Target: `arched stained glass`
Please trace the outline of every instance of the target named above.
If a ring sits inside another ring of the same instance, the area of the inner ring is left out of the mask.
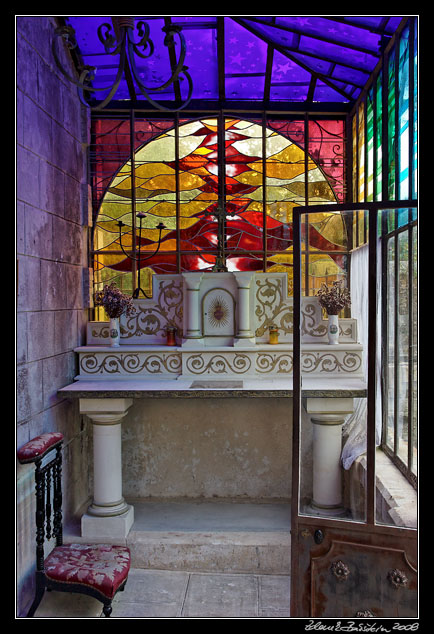
[[[223,120],[224,131],[218,118],[203,118],[147,130],[144,143],[137,142],[145,133],[135,135],[134,153],[124,161],[119,157],[116,171],[110,182],[100,180],[98,211],[94,235],[94,258],[95,280],[97,285],[115,279],[123,289],[131,290],[134,286],[135,264],[121,250],[118,221],[122,221],[122,247],[133,255],[140,246],[143,259],[151,255],[143,264],[143,273],[173,273],[198,270],[211,270],[217,261],[219,236],[218,215],[222,207],[226,212],[223,237],[226,262],[228,271],[287,271],[290,289],[292,281],[292,211],[294,206],[338,202],[343,199],[343,169],[344,121],[310,121],[306,132],[305,121],[272,120],[264,127],[261,121],[228,117]],[[303,223],[303,254],[307,292],[313,294],[323,281],[345,275],[347,246],[345,226],[340,214],[327,212],[309,215],[309,224]],[[159,237],[158,223],[164,223],[160,248],[155,255]],[[140,235],[137,217],[138,212],[145,214]],[[113,152],[112,137],[104,140]]]

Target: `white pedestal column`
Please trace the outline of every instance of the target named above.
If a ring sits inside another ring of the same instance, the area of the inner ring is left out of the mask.
[[[347,415],[353,412],[353,398],[308,398],[306,406],[307,413],[310,414],[313,427],[313,487],[312,510],[319,515],[326,516],[339,516],[346,513],[342,503],[342,470],[340,458],[342,447],[342,426]]]
[[[185,281],[186,291],[186,300],[185,304],[186,308],[186,318],[185,333],[183,341],[183,345],[185,343],[189,346],[203,346],[203,338],[200,326],[200,316],[199,295],[200,285],[203,273],[198,273],[184,273],[183,277]]]
[[[82,536],[90,539],[113,538],[126,538],[134,520],[134,508],[125,502],[122,493],[122,462],[121,439],[121,422],[132,403],[132,399],[114,398],[102,399],[80,399],[80,413],[85,414],[91,419],[93,426],[93,463],[94,482],[93,501],[81,522]]]
[[[236,280],[238,289],[237,312],[237,334],[234,342],[234,346],[243,347],[255,345],[255,340],[254,335],[251,330],[250,307],[250,302],[251,282],[255,274],[251,272],[234,272],[233,274]]]

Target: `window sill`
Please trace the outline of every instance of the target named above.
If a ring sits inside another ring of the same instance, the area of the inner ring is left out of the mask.
[[[377,447],[376,454],[376,519],[378,523],[410,528],[417,528],[417,492],[398,469],[381,449]],[[348,484],[353,493],[350,497],[354,499],[354,493],[357,489],[361,492],[365,490],[367,462],[365,454],[355,460],[349,472],[349,480]]]

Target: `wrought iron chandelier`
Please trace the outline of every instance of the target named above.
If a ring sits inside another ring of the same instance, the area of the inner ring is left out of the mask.
[[[187,67],[184,63],[186,52],[186,46],[185,39],[180,26],[169,23],[161,29],[165,32],[164,45],[168,47],[171,56],[176,58],[175,47],[175,36],[181,45],[179,57],[172,66],[173,71],[171,77],[161,85],[156,87],[148,87],[143,84],[136,63],[135,55],[146,60],[154,54],[154,45],[150,37],[150,27],[145,21],[139,21],[136,26],[139,42],[133,40],[135,23],[134,17],[118,16],[112,18],[112,24],[104,23],[98,27],[98,36],[107,54],[120,56],[116,78],[112,86],[98,88],[91,86],[97,71],[96,67],[90,66],[84,66],[79,69],[80,74],[78,81],[70,76],[63,67],[56,52],[56,38],[62,38],[70,50],[76,48],[77,44],[73,27],[67,26],[60,27],[55,30],[56,37],[52,43],[52,53],[57,66],[64,76],[77,87],[80,100],[84,105],[100,110],[109,104],[115,94],[124,75],[131,73],[136,85],[149,103],[158,109],[176,112],[186,107],[192,98],[193,83]],[[161,92],[175,82],[184,80],[184,75],[188,82],[188,94],[186,100],[176,107],[170,108],[156,101],[149,94]],[[109,94],[102,100],[96,104],[90,103],[90,96],[95,93],[108,90]],[[115,34],[111,33],[113,27]]]

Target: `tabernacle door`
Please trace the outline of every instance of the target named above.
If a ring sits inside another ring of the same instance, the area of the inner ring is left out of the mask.
[[[396,214],[396,210],[380,210],[371,202],[362,213],[369,221],[368,244],[354,252],[351,268],[351,317],[357,319],[358,339],[363,343],[366,383],[351,379],[344,371],[353,368],[356,361],[341,356],[342,342],[331,342],[324,358],[324,370],[331,376],[321,381],[309,379],[309,346],[301,340],[301,285],[302,213],[319,213],[318,207],[294,208],[294,412],[292,505],[291,618],[418,618],[417,569],[416,491],[388,456],[381,440],[385,400],[395,404],[394,413],[399,414],[400,394],[412,404],[415,373],[404,353],[410,346],[403,345],[398,367],[390,374],[400,377],[400,370],[407,372],[406,393],[402,389],[402,381],[390,381],[381,402],[381,381],[385,379],[381,364],[387,356],[387,346],[394,353],[403,329],[399,327],[399,297],[388,310],[383,311],[399,282],[407,303],[413,300],[404,291],[405,258],[410,259],[409,250],[400,249],[401,266],[388,266],[388,257],[383,250],[391,246],[377,227],[388,225],[380,220],[382,215]],[[416,432],[409,427],[407,435],[395,423],[395,436],[401,433],[402,443],[407,442],[409,457]],[[347,213],[341,205],[321,206],[321,213],[330,210]],[[390,271],[399,271],[400,281],[394,278]],[[409,424],[404,416],[399,421]],[[396,234],[396,245],[401,238]],[[393,323],[398,330],[391,331]]]

